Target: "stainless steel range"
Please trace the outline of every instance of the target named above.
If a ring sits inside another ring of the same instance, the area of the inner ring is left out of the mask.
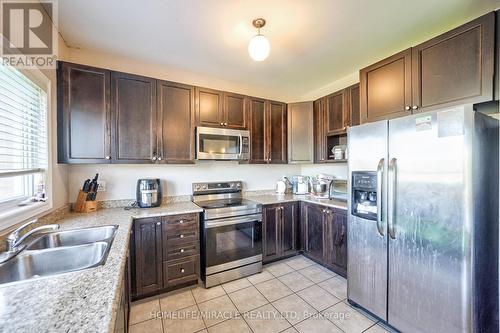
[[[262,271],[262,208],[261,204],[242,198],[242,183],[238,180],[228,182],[215,182],[193,183],[193,202],[204,209],[204,216],[201,228],[201,276],[206,288],[222,283],[257,273]]]

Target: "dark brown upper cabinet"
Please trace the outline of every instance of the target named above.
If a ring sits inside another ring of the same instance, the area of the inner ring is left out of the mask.
[[[242,95],[205,88],[196,87],[197,108],[196,117],[198,126],[221,127],[235,129],[247,129],[246,120],[247,98]]]
[[[485,15],[423,43],[399,53],[361,70],[360,75],[360,114],[361,123],[393,118],[418,112],[465,103],[478,103],[494,100],[495,44],[495,13],[491,12]]]
[[[321,163],[338,162],[337,160],[333,160],[331,150],[336,145],[345,144],[346,138],[346,131],[349,126],[354,126],[359,124],[359,84],[356,84],[321,98],[313,102],[314,163]]]
[[[428,109],[438,106],[445,106],[464,102],[471,103],[478,103],[493,100],[494,55],[495,13],[492,12],[412,48],[412,82],[413,98],[412,109]]]
[[[326,160],[326,145],[325,124],[324,117],[325,119],[325,114],[324,110],[325,106],[325,98],[323,97],[313,102],[313,126],[314,148],[314,163],[324,163]]]
[[[268,128],[269,134],[268,146],[269,163],[276,164],[287,164],[287,108],[286,104],[280,102],[270,101],[268,102],[269,118],[269,124]]]
[[[224,126],[228,128],[237,129],[247,129],[247,114],[246,116],[248,102],[248,98],[245,96],[237,94],[224,92],[223,96],[224,104],[223,102],[224,116]]]
[[[197,106],[196,111],[197,125],[202,126],[206,126],[219,127],[224,126],[223,103],[223,95],[221,91],[206,88],[196,87],[196,94]]]
[[[361,123],[369,122],[383,119],[387,119],[411,114],[411,61],[412,55],[411,48],[408,49],[363,69],[360,72],[360,117]]]
[[[360,124],[360,93],[359,84],[355,84],[347,88],[348,114],[347,118],[349,122],[346,126],[355,126]]]
[[[194,87],[177,83],[165,81],[157,81],[157,88],[158,130],[158,159],[160,163],[194,163],[195,157],[195,152],[194,109]]]
[[[346,97],[343,90],[342,90],[325,97],[326,101],[326,129],[327,135],[337,134],[346,131],[346,117],[347,115],[345,111],[346,105]]]
[[[279,102],[265,100],[251,97],[249,100],[249,118],[251,137],[251,152],[250,163],[261,164],[287,164],[287,111],[286,104]]]
[[[156,79],[118,72],[111,72],[111,103],[112,121],[111,125],[112,133],[112,163],[150,163],[154,162],[157,156],[157,147],[156,124],[157,110],[156,101]]]
[[[58,109],[58,163],[110,163],[111,159],[110,99],[110,71],[98,68],[63,62],[59,62],[57,71]]]
[[[267,138],[266,140],[268,123],[266,115],[266,101],[258,98],[250,98],[249,105],[249,118],[251,138],[251,152],[250,163],[260,164],[268,163],[268,155]]]

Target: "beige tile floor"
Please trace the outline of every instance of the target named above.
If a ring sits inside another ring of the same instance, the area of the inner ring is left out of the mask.
[[[220,333],[238,333],[242,332],[265,333],[291,332],[310,333],[332,332],[345,333],[378,333],[387,332],[381,325],[350,306],[346,299],[346,280],[303,256],[298,256],[264,266],[262,273],[207,289],[200,286],[187,288],[137,302],[132,304],[130,316],[130,333],[190,333],[197,332]]]

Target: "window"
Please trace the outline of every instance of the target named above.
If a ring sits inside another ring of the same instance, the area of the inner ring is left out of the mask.
[[[9,66],[0,64],[0,206],[4,212],[8,207],[16,207],[46,200],[45,183],[48,164],[47,115],[47,95],[45,91],[21,72]]]

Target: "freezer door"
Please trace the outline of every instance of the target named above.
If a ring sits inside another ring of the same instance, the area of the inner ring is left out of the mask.
[[[472,108],[461,106],[437,112],[406,117],[389,121],[388,217],[389,239],[389,259],[388,322],[396,328],[404,332],[470,332],[470,300],[471,222],[470,215],[472,194],[470,176]]]
[[[380,221],[375,221],[352,215],[352,173],[356,171],[371,171],[376,172],[379,168],[377,186],[382,193],[377,193],[378,206],[383,212],[386,208],[382,205],[385,195],[385,178],[387,167],[387,149],[388,121],[382,121],[358,126],[348,129],[349,176],[348,181],[349,194],[348,205],[348,267],[347,271],[348,283],[348,299],[364,308],[382,319],[386,320],[387,314],[387,236],[385,214],[379,215]]]

